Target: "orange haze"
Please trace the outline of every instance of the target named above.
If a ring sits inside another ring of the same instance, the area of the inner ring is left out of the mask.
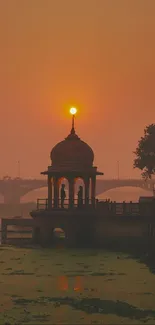
[[[71,105],[78,108],[76,123],[77,132],[83,140],[87,141],[93,148],[96,156],[95,163],[105,174],[105,178],[117,176],[117,161],[120,161],[120,177],[139,177],[140,173],[132,168],[133,152],[145,126],[149,123],[155,123],[155,0],[148,0],[33,0],[2,0],[0,4],[0,100],[1,113],[0,142],[1,146],[0,177],[7,173],[13,176],[17,176],[18,170],[17,161],[20,160],[22,177],[43,177],[38,174],[49,164],[49,152],[56,142],[62,140],[69,132],[71,125],[71,117],[68,111]]]

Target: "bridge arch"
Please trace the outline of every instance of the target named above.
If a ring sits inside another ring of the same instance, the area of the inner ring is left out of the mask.
[[[79,186],[82,186],[83,190],[83,199],[84,201],[85,193],[85,187],[84,180],[80,177],[76,178],[74,180],[74,191],[75,191],[74,195],[74,199],[77,200],[78,198],[78,194]]]
[[[105,192],[109,190],[116,189],[116,188],[129,187],[143,189],[147,191],[148,191],[152,192],[153,188],[153,184],[155,184],[155,182],[151,181],[145,182],[147,181],[140,179],[142,180],[131,179],[123,180],[119,180],[113,179],[115,180],[110,179],[112,180],[98,180],[96,190],[97,195],[103,194]]]
[[[36,203],[37,198],[47,198],[47,180],[20,179],[18,180],[0,180],[0,187],[1,201],[10,204],[15,203],[19,204],[21,199],[21,203],[26,202],[35,201]],[[114,179],[106,179],[98,179],[96,185],[96,196],[103,194],[109,190],[125,187],[135,187],[141,189],[145,189],[148,194],[152,194],[153,182],[155,185],[155,180],[150,180],[147,182],[141,179],[122,179],[118,180]],[[3,200],[2,195],[4,198]]]
[[[0,192],[0,204],[4,203],[4,197],[3,193]]]
[[[32,202],[36,202],[38,198],[47,198],[48,196],[48,187],[44,185],[45,186],[40,187],[36,189],[33,189],[29,191],[22,196],[21,197],[20,201],[21,203]]]
[[[117,186],[103,191],[101,194],[97,195],[97,198],[100,199],[109,199],[112,201],[122,202],[124,201],[128,202],[132,201],[134,202],[138,202],[140,196],[150,196],[151,194],[150,190],[144,188],[139,186]]]

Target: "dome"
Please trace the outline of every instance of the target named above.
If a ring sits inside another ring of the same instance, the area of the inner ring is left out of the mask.
[[[60,167],[66,167],[78,169],[84,168],[91,168],[93,164],[94,156],[93,150],[92,150],[90,146],[79,138],[76,134],[74,129],[72,129],[70,134],[69,134],[67,138],[57,144],[56,145],[52,150],[50,155],[52,163],[52,166],[57,168]]]

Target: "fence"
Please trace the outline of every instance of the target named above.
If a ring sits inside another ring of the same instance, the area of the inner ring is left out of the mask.
[[[6,244],[10,245],[15,244],[30,244],[32,241],[32,230],[27,231],[23,230],[17,231],[19,230],[14,231],[8,230],[1,230],[0,233],[0,244]]]
[[[0,236],[1,244],[5,244],[19,243],[23,242],[26,243],[28,242],[29,244],[32,240],[32,239],[33,219],[24,219],[12,218],[8,218],[6,219],[1,219],[1,225]]]
[[[56,205],[56,209],[69,209],[69,200],[67,199],[65,199],[63,203],[61,200],[62,199],[58,199],[56,203],[53,199],[52,201],[51,208],[54,209]],[[49,208],[49,206],[48,199],[44,198],[46,199],[37,199],[37,210],[48,210]],[[81,200],[80,204],[79,206],[78,201],[79,200],[75,199],[73,201],[73,208],[84,207],[82,208],[87,207],[87,208],[92,205],[92,201],[90,200],[87,201],[87,204],[85,204],[85,200]]]
[[[128,215],[132,216],[136,216],[140,215],[140,208],[139,203],[132,203],[134,202],[127,203],[123,202],[123,203],[110,202],[106,201],[101,201],[97,202],[97,209],[98,211],[103,213],[103,214],[120,216],[119,215],[125,216]]]
[[[139,203],[129,202],[130,203],[122,202],[121,203],[115,202],[111,202],[107,200],[96,200],[95,207],[98,212],[104,214],[102,215],[125,216],[150,216],[155,215],[155,205],[154,203],[146,202]],[[44,210],[59,209],[63,208],[64,209],[68,209],[70,208],[69,204],[69,200],[64,200],[64,202],[63,207],[61,200],[57,200],[57,206],[55,207],[54,201],[53,199],[52,204],[49,208],[48,199],[38,199],[37,202],[37,210]],[[94,205],[92,205],[92,201],[88,200],[86,205],[84,200],[81,201],[81,205],[79,207],[78,202],[76,198],[73,202],[73,208],[78,209],[76,208],[85,209],[90,209],[94,208]]]

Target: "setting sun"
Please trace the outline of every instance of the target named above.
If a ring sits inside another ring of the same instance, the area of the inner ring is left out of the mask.
[[[70,113],[73,115],[75,115],[77,113],[77,109],[73,107],[70,109]]]

